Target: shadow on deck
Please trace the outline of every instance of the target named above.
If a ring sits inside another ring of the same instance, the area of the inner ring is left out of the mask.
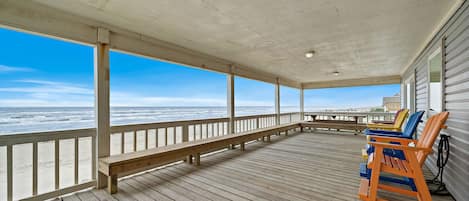
[[[254,142],[246,146],[246,151],[233,150],[216,153],[202,158],[200,168],[180,162],[174,165],[125,178],[119,182],[119,193],[110,195],[105,191],[93,189],[64,197],[63,200],[192,200],[311,200],[357,200],[357,192],[360,179],[359,174],[360,150],[364,145],[366,139],[362,136],[357,136],[341,134],[310,133],[306,132],[285,136],[273,137],[271,143]],[[415,200],[407,197],[381,192],[379,196],[391,200]],[[448,196],[443,197],[433,197],[435,201],[454,200]],[[432,175],[426,170],[426,175],[429,179]]]

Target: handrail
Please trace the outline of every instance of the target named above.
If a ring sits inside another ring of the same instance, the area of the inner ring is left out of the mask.
[[[0,146],[3,146],[19,144],[39,142],[43,142],[50,141],[58,139],[62,140],[64,139],[68,139],[88,137],[92,137],[96,136],[96,128],[85,128],[87,129],[64,130],[58,131],[38,132],[28,133],[14,134],[4,135],[0,135]]]
[[[229,118],[209,118],[211,119],[207,119],[185,120],[180,121],[162,122],[153,123],[137,124],[131,124],[121,125],[111,126],[111,133],[125,132],[132,131],[136,129],[149,129],[160,128],[171,127],[184,126],[193,124],[208,123],[214,123],[225,122],[229,120]]]

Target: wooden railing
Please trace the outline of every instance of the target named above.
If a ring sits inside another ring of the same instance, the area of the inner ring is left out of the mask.
[[[96,129],[80,129],[74,130],[34,133],[6,135],[0,135],[0,149],[6,151],[6,160],[0,162],[0,166],[6,163],[6,167],[0,168],[0,170],[6,170],[6,186],[5,193],[0,193],[0,200],[16,200],[30,197],[36,200],[41,200],[76,191],[82,189],[91,187],[95,185],[96,171],[96,151]],[[44,184],[50,184],[49,190],[45,185],[40,186],[39,183]],[[24,182],[31,182],[29,185]]]
[[[358,123],[370,123],[374,120],[387,120],[391,121],[394,120],[395,113],[389,112],[305,112],[304,115],[304,120],[312,120],[312,116],[316,116],[316,119],[321,120],[348,120],[352,121],[354,120],[354,116],[362,116],[358,118]]]
[[[0,161],[0,171],[4,169],[6,177],[6,184],[5,193],[0,189],[0,200],[16,200],[20,199],[33,200],[43,200],[95,186],[96,174],[96,129],[79,129],[72,130],[22,134],[0,135],[0,159],[5,156],[1,153],[5,153],[6,168],[1,167],[5,163]],[[209,138],[228,134],[228,118],[207,119],[127,125],[112,126],[110,143],[111,155],[115,155],[185,142]],[[276,125],[276,114],[267,114],[263,115],[257,115],[236,117],[234,123],[236,133],[268,127]],[[300,113],[282,113],[280,117],[280,124],[293,122],[300,119]],[[39,184],[53,184],[48,190]],[[0,172],[0,188],[2,187],[2,173]],[[51,175],[46,174],[50,169]]]

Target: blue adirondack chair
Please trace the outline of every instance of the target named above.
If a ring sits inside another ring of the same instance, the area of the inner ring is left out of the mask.
[[[417,128],[419,123],[420,123],[424,113],[424,111],[417,111],[410,116],[403,132],[388,131],[382,130],[374,130],[366,129],[365,131],[365,135],[375,135],[379,136],[396,137],[403,138],[412,139],[415,132]],[[384,152],[387,155],[400,158],[400,159],[404,159],[404,155],[403,155],[402,151],[396,151],[389,149],[385,149]],[[367,153],[368,155],[374,152],[374,148],[367,145]]]
[[[411,115],[405,127],[404,132],[400,132],[377,130],[365,130],[365,135],[375,135],[382,136],[403,138],[412,139],[415,132],[417,128],[419,123],[420,123],[424,113],[424,111],[418,111]],[[414,190],[416,190],[416,187],[414,183],[413,179],[405,178],[401,179],[392,177],[380,176],[380,180],[395,183],[402,184],[410,186]],[[371,175],[371,169],[368,169],[366,163],[360,163],[360,176],[365,178],[370,179]],[[406,159],[402,151],[397,151],[390,149],[383,150],[384,154],[402,159]],[[374,152],[374,147],[367,146],[367,151],[368,155]]]

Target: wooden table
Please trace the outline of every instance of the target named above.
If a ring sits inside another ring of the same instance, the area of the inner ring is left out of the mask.
[[[354,115],[354,114],[349,115],[345,115],[348,117],[352,117],[353,118],[352,122],[351,120],[335,120],[338,115],[334,114],[324,114],[320,116],[328,116],[332,118],[332,120],[318,120],[317,117],[319,115],[310,115],[314,121],[310,121],[311,123],[315,123],[311,125],[316,125],[313,127],[324,127],[329,129],[329,131],[332,127],[333,129],[337,129],[337,131],[340,131],[340,129],[348,129],[355,130],[355,135],[363,130],[367,126],[364,124],[359,124],[358,120],[360,119],[358,118],[363,118],[367,116],[358,114]]]

